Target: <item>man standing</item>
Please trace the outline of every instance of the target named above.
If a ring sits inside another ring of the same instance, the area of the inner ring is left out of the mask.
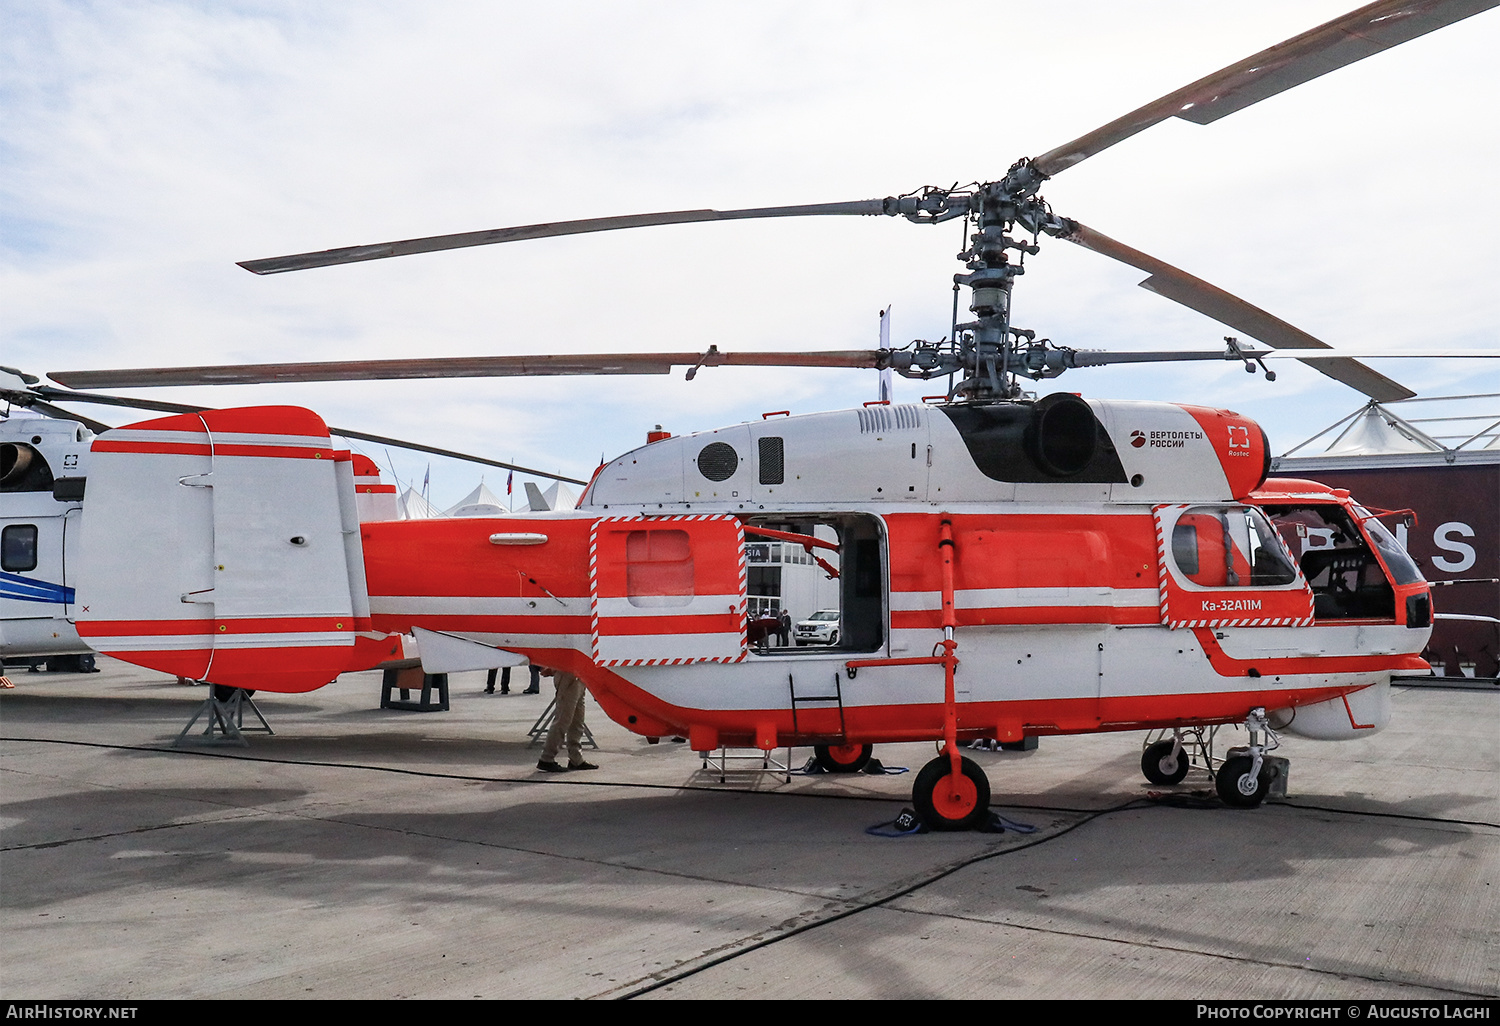
[[[556,691],[555,717],[547,736],[537,768],[549,772],[562,772],[568,770],[591,770],[599,768],[583,759],[581,743],[584,727],[586,689],[580,678],[569,672],[549,668],[541,671],[542,675],[552,677]],[[555,760],[565,741],[570,761],[565,768]]]

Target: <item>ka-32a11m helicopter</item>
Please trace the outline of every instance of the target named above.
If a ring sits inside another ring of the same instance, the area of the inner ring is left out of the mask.
[[[1243,723],[1250,739],[1216,766],[1217,792],[1231,805],[1254,806],[1286,779],[1287,761],[1270,755],[1280,729],[1323,740],[1365,736],[1388,722],[1390,675],[1419,669],[1433,614],[1428,585],[1373,511],[1316,482],[1267,478],[1270,450],[1258,424],[1226,410],[1186,404],[1029,397],[1020,385],[1074,368],[1145,360],[1230,359],[1262,372],[1269,357],[1294,357],[1378,400],[1411,396],[1411,391],[1271,314],[1052,210],[1038,189],[1059,172],[1171,116],[1205,124],[1295,85],[1496,5],[1494,0],[1381,0],[1239,62],[981,184],[854,202],[721,211],[693,210],[533,225],[244,262],[261,274],[536,238],[698,221],[825,215],[889,215],[928,225],[963,218],[970,225],[957,284],[969,288],[969,317],[945,340],[862,352],[609,354],[284,364],[52,373],[67,388],[459,376],[665,373],[678,366],[872,367],[951,384],[940,401],[791,416],[655,441],[601,465],[574,510],[516,516],[360,523],[350,461],[314,412],[285,406],[209,411],[151,420],[111,431],[92,445],[76,604],[78,630],[97,651],[170,673],[239,688],[298,693],[409,655],[411,641],[429,673],[536,662],[578,673],[608,716],[643,736],[687,735],[694,750],[811,744],[831,769],[857,769],[878,742],[937,740],[941,753],[915,776],[913,804],[932,828],[968,828],[986,815],[991,785],[959,746],[974,739],[1148,729],[1162,732],[1141,763],[1151,781],[1180,782],[1206,729]],[[1277,350],[1254,349],[1231,338],[1219,353],[1101,353],[1056,346],[1011,323],[1011,296],[1025,259],[1051,236],[1147,271],[1146,286]],[[766,648],[748,643],[747,547],[765,542],[812,562],[836,582],[837,640],[825,646]],[[77,393],[37,387],[47,402]]]

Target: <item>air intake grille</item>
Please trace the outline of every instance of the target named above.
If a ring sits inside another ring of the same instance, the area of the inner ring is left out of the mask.
[[[764,485],[783,484],[785,472],[784,461],[784,439],[778,435],[758,438],[758,463],[759,483]]]

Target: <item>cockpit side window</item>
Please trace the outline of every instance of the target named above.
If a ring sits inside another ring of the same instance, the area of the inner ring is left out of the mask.
[[[1300,567],[1314,594],[1314,615],[1316,619],[1393,619],[1395,615],[1394,593],[1376,556],[1346,510],[1336,503],[1308,503],[1293,505],[1268,505],[1263,508]]]
[[[1257,510],[1245,507],[1195,507],[1181,514],[1172,529],[1171,553],[1179,571],[1192,583],[1205,588],[1275,587],[1295,583],[1296,573],[1274,531]]]

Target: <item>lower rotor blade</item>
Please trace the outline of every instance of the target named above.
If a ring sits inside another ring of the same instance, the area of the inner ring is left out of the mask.
[[[39,385],[35,392],[50,399],[85,403],[176,414],[202,412],[212,408],[199,406],[152,400],[74,392]]]
[[[1172,116],[1204,125],[1286,90],[1391,47],[1500,5],[1500,0],[1379,0],[1278,44],[1198,80],[1033,160],[1031,165],[1044,176],[1051,176]]]
[[[398,439],[329,426],[329,434],[381,444],[385,444],[518,472],[528,475],[574,484],[587,485],[586,481],[501,461],[492,460],[459,452]]]
[[[380,244],[349,247],[239,262],[239,266],[260,275],[469,247],[638,227],[723,220],[822,215],[878,215],[896,212],[887,208],[888,200],[876,200],[729,210],[701,209],[564,221],[420,238]]]
[[[1287,349],[1332,349],[1328,344],[1265,311],[1186,272],[1106,236],[1076,221],[1066,220],[1061,238],[1146,272],[1150,275],[1141,286],[1233,328],[1272,347]],[[1380,401],[1411,398],[1415,392],[1351,358],[1338,357],[1305,362],[1322,373]]]
[[[673,367],[728,366],[879,367],[882,350],[843,351],[722,353],[712,346],[707,353],[664,353],[470,357],[403,360],[342,361],[57,372],[47,375],[60,384],[77,388],[111,388],[325,381],[481,377],[635,374],[669,374]]]
[[[585,485],[589,482],[531,468],[404,440],[346,429],[329,425],[329,434],[413,450],[523,473],[548,479]],[[37,390],[50,397],[68,401],[90,403],[171,413],[190,413],[203,412],[213,408],[149,400],[84,393],[69,393],[43,386]],[[109,426],[33,399],[28,405],[55,411],[52,415],[78,421],[97,433],[110,430]]]

